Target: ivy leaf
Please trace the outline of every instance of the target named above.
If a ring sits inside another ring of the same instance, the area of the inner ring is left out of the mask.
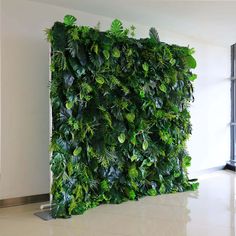
[[[191,157],[189,156],[184,156],[183,161],[183,167],[185,167],[185,168],[190,166],[191,164]]]
[[[162,183],[159,189],[159,191],[162,195],[163,194],[166,192],[166,188],[164,184]]]
[[[72,101],[68,101],[66,104],[66,108],[69,110],[73,107],[74,103]]]
[[[112,52],[112,56],[116,58],[119,58],[120,56],[120,50],[118,48],[114,48]]]
[[[149,68],[149,65],[145,62],[142,66],[143,70],[146,72],[148,72]]]
[[[142,90],[139,92],[140,97],[143,98],[145,97],[145,92],[146,91]]]
[[[102,85],[102,83],[103,85],[105,81],[103,77],[99,76],[100,77],[96,77],[96,81],[97,83]]]
[[[81,153],[82,149],[83,148],[79,147],[77,148],[73,151],[73,155],[76,156],[77,156]]]
[[[161,84],[159,87],[160,90],[165,93],[167,92],[167,88],[166,88],[165,84]]]
[[[136,154],[134,154],[131,156],[131,161],[134,162],[132,161],[137,161],[138,158]]]
[[[110,54],[108,50],[103,50],[103,54],[106,60],[108,60],[110,58]]]
[[[126,139],[126,137],[124,133],[122,133],[118,136],[118,140],[120,143],[124,143]]]
[[[131,123],[133,123],[135,119],[135,114],[133,113],[130,113],[126,114],[126,119]]]
[[[150,38],[156,42],[160,42],[159,36],[157,30],[153,27],[149,30],[149,34]]]
[[[75,25],[75,24],[77,20],[74,16],[70,15],[66,15],[64,18],[64,24],[67,26],[71,26]]]
[[[142,145],[142,147],[144,151],[147,150],[147,149],[149,145],[148,141],[146,140],[145,139]]]

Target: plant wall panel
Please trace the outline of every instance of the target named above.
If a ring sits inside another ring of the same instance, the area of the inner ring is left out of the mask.
[[[72,16],[66,16],[63,22],[56,22],[52,28],[46,31],[51,45],[51,68],[52,76],[50,88],[50,94],[52,107],[53,127],[50,147],[52,152],[51,165],[53,176],[53,183],[51,191],[53,198],[53,217],[68,217],[74,214],[80,214],[89,208],[105,203],[120,203],[127,200],[136,200],[140,197],[179,192],[197,189],[198,183],[189,181],[187,172],[191,159],[186,150],[186,141],[191,133],[189,106],[193,99],[193,81],[197,76],[190,71],[197,66],[191,48],[174,45],[170,45],[160,41],[158,34],[152,27],[148,38],[140,39],[134,38],[134,26],[125,30],[119,20],[113,21],[110,29],[105,32],[100,32],[98,27],[76,26],[76,19]]]

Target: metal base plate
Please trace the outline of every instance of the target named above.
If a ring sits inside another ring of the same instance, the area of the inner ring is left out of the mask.
[[[42,219],[43,220],[48,221],[53,219],[52,214],[51,216],[51,211],[49,210],[45,211],[42,211],[34,213],[34,215]]]
[[[229,163],[228,161],[224,169],[230,170],[236,172],[236,163],[234,162],[229,161]]]

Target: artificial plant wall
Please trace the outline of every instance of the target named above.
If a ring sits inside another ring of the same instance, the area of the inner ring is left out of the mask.
[[[186,171],[191,159],[186,150],[186,141],[191,133],[190,114],[188,108],[193,98],[193,87],[192,82],[197,76],[190,71],[197,66],[192,56],[193,50],[189,48],[160,42],[156,31],[153,27],[148,38],[140,39],[133,38],[134,28],[124,29],[120,20],[114,20],[109,30],[101,33],[98,28],[93,28],[75,25],[76,19],[72,16],[66,16],[63,23],[57,21],[47,33],[52,48],[51,57],[51,63],[52,79],[50,89],[50,94],[52,106],[53,126],[51,145],[52,156],[51,167],[53,178],[52,192],[54,205],[53,212],[53,217],[67,217],[73,214],[81,214],[87,209],[103,203],[120,203],[124,201],[137,199],[143,196],[186,191],[195,189],[198,185],[189,181]]]

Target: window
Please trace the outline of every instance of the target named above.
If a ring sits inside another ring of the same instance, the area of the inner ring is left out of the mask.
[[[231,154],[230,161],[227,163],[226,167],[227,169],[236,170],[236,44],[235,44],[231,46],[231,126],[230,130],[231,140]]]

